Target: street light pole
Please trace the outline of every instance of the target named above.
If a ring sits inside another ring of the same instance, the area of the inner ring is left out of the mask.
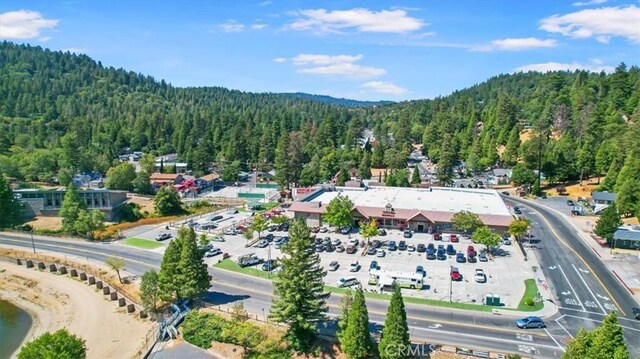
[[[268,263],[267,261],[268,269],[268,275],[270,278],[272,269],[271,260],[271,243],[268,242]]]
[[[36,253],[35,244],[34,240],[33,233],[34,232],[30,231],[30,234],[32,245],[34,255]]]
[[[453,281],[451,277],[451,273],[450,275],[449,282],[450,282],[449,289],[449,298],[450,304],[452,301],[452,281]],[[451,272],[451,271],[453,267],[451,265],[450,267],[450,274]]]

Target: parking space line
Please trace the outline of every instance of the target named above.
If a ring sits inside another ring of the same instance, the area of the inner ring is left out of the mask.
[[[577,274],[578,276],[584,284],[587,289],[604,314],[608,314],[607,313],[604,309],[604,308],[598,299],[594,294],[590,287],[582,276],[579,270],[572,264],[572,266]]]
[[[559,270],[560,270],[562,274],[572,291],[574,296],[578,302],[578,303],[583,310],[586,311],[585,307],[583,306],[582,302],[578,296],[578,295],[565,273],[561,266],[558,264],[557,266]]]

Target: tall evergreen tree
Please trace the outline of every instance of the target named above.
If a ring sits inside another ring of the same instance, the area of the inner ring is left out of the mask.
[[[354,301],[354,296],[353,292],[348,288],[342,296],[339,307],[340,311],[337,324],[337,330],[336,334],[339,341],[342,342],[343,340],[343,335],[346,329],[348,323],[349,313]]]
[[[358,173],[360,178],[363,179],[370,179],[371,177],[371,156],[369,152],[365,151],[363,158],[358,168]]]
[[[194,298],[202,293],[207,291],[211,285],[211,281],[212,277],[208,274],[207,267],[203,260],[202,252],[198,248],[195,231],[191,228],[180,228],[178,235],[181,237],[182,245],[179,264],[180,275],[181,279],[180,284],[180,295],[186,298]]]
[[[283,270],[274,281],[274,299],[269,317],[275,322],[288,324],[288,328],[285,337],[291,347],[297,350],[305,351],[309,349],[316,332],[316,322],[326,319],[327,306],[326,301],[330,293],[324,293],[324,283],[323,279],[327,272],[320,266],[320,259],[317,253],[309,250],[312,244],[310,230],[303,221],[297,220],[290,229],[289,235],[291,239],[289,244],[283,247],[282,251],[284,255],[281,259]]]
[[[341,345],[343,352],[351,359],[358,359],[368,357],[372,349],[372,342],[368,327],[369,323],[368,311],[366,305],[363,290],[359,286],[354,293],[353,302],[348,313],[347,325],[342,334]]]
[[[18,202],[15,198],[10,186],[6,179],[2,173],[0,173],[0,229],[8,227],[15,224],[19,221],[20,213],[20,207]]]
[[[420,171],[419,170],[418,166],[415,166],[415,167],[412,174],[411,184],[413,185],[417,185],[421,183]]]
[[[603,238],[605,238],[610,245],[613,239],[613,235],[617,228],[623,224],[623,221],[621,220],[619,212],[618,213],[616,202],[612,202],[608,207],[604,209],[597,221],[594,233]]]
[[[76,232],[76,223],[79,218],[82,211],[86,210],[86,204],[80,197],[72,183],[69,183],[63,201],[61,208],[59,212],[59,216],[62,217],[62,227],[64,231],[71,232]]]
[[[290,155],[288,151],[290,146],[289,135],[288,133],[283,133],[280,138],[277,145],[275,152],[275,164],[274,164],[276,173],[275,178],[276,182],[281,186],[285,188],[289,188],[291,181],[291,175],[292,169],[290,163],[289,157]]]
[[[170,301],[183,298],[181,291],[182,289],[182,274],[180,266],[180,262],[182,249],[182,240],[183,236],[179,235],[170,242],[164,254],[162,259],[158,278],[159,296],[163,301]]]
[[[385,359],[390,358],[403,358],[407,356],[407,351],[403,351],[409,348],[410,344],[410,339],[405,309],[400,287],[394,284],[393,292],[387,313],[381,339],[378,347],[381,358]]]

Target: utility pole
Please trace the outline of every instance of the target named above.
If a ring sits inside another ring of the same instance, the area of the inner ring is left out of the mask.
[[[271,243],[268,242],[268,262],[267,260],[268,266],[268,275],[270,278],[272,270],[271,257]]]
[[[36,252],[34,239],[33,235],[33,231],[30,231],[30,234],[32,245],[34,255]]]
[[[449,298],[450,304],[452,301],[452,283],[453,279],[451,278],[451,274],[450,274],[449,283]],[[450,273],[451,273],[453,266],[450,266]]]

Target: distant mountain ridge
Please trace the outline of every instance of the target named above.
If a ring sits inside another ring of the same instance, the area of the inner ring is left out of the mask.
[[[348,107],[360,107],[381,106],[393,104],[396,102],[392,101],[385,100],[375,101],[365,101],[342,98],[338,98],[330,96],[324,95],[318,95],[306,93],[298,92],[293,93],[281,93],[278,95],[286,96],[290,96],[294,98],[302,99],[320,102],[328,104],[341,106]]]

